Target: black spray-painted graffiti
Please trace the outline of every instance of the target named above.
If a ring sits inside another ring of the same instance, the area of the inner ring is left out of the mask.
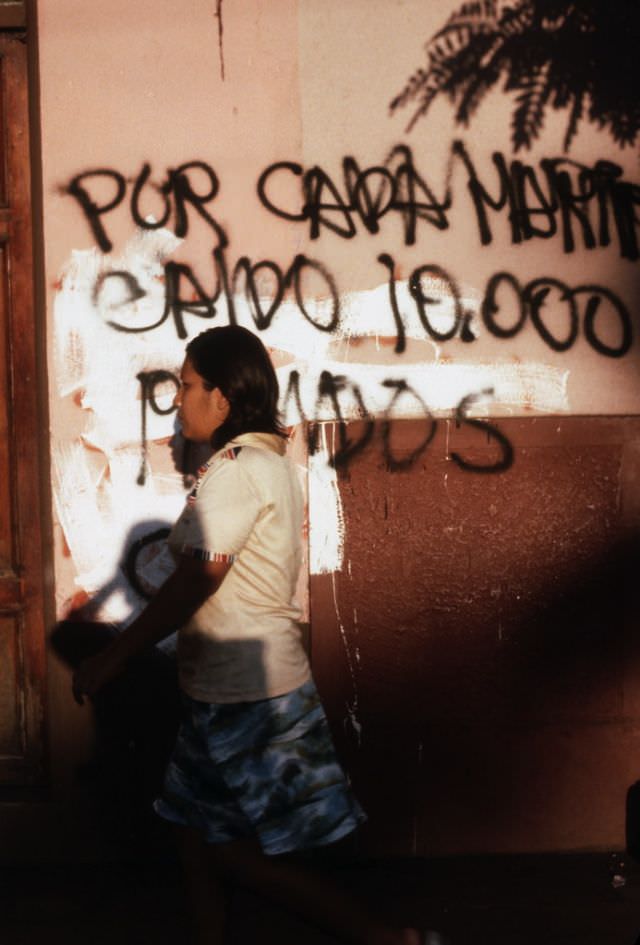
[[[269,259],[254,261],[243,255],[232,268],[227,259],[228,239],[209,206],[220,190],[216,172],[202,161],[192,161],[168,172],[163,183],[155,188],[161,204],[157,218],[151,220],[141,207],[142,195],[150,183],[151,167],[145,164],[133,184],[129,203],[132,220],[142,229],[154,229],[171,224],[177,236],[186,237],[189,229],[189,208],[208,224],[217,240],[212,253],[213,287],[207,289],[189,264],[171,260],[164,265],[165,297],[163,310],[153,321],[141,323],[130,304],[147,294],[133,274],[120,268],[101,273],[94,286],[94,304],[99,304],[103,289],[115,281],[120,282],[121,300],[109,324],[118,331],[135,333],[153,331],[171,317],[180,340],[188,338],[187,315],[213,319],[223,305],[229,323],[236,323],[235,293],[243,290],[257,330],[267,330],[286,296],[292,292],[299,314],[320,331],[333,332],[340,328],[340,292],[332,274],[319,260],[298,254],[285,270]],[[576,226],[586,249],[609,245],[614,232],[621,257],[639,258],[635,211],[640,202],[640,187],[621,180],[621,168],[601,160],[591,169],[562,159],[540,162],[549,187],[546,197],[533,167],[494,154],[499,192],[493,196],[480,180],[465,146],[456,141],[451,152],[461,158],[468,172],[468,189],[472,198],[481,244],[493,241],[489,212],[508,208],[513,243],[537,236],[547,238],[562,230],[564,250],[572,253],[576,247]],[[380,218],[393,209],[402,215],[405,243],[415,243],[417,219],[426,220],[441,229],[448,227],[446,211],[452,204],[450,194],[439,204],[415,167],[410,149],[401,146],[402,164],[392,172],[386,167],[373,167],[360,172],[352,157],[343,160],[346,197],[341,197],[337,187],[319,167],[303,173],[300,167],[285,161],[268,167],[258,181],[258,193],[264,205],[282,218],[308,223],[310,236],[317,239],[323,227],[348,239],[356,234],[356,217],[370,233],[378,231]],[[543,275],[522,286],[515,275],[503,271],[487,281],[480,313],[486,328],[497,338],[514,338],[529,320],[552,351],[567,351],[578,338],[582,321],[584,337],[597,352],[608,357],[623,357],[633,342],[631,317],[624,303],[610,288],[590,283],[573,286]],[[475,341],[470,312],[464,311],[455,277],[436,264],[425,263],[410,274],[407,284],[426,334],[440,343],[459,337],[465,342]],[[128,183],[118,171],[100,169],[75,176],[67,190],[79,201],[99,246],[106,252],[114,248],[102,219],[124,201]],[[267,193],[270,177],[283,171],[301,177],[301,206],[294,211],[277,207]],[[406,329],[398,302],[394,259],[386,252],[376,258],[385,269],[389,284],[390,323],[396,335],[396,354],[406,348]],[[311,273],[322,283],[328,301],[321,319],[309,310],[302,283]],[[511,287],[511,310],[515,311],[510,327],[501,326],[497,289]],[[453,318],[448,330],[436,329],[430,316],[449,300],[453,306]],[[91,194],[90,181],[113,181],[114,195],[99,204]],[[597,328],[596,313],[607,311],[607,322],[619,328],[617,341],[605,340]],[[566,335],[559,337],[546,325],[543,308],[548,321],[567,321]],[[424,289],[425,280],[438,279],[444,293],[435,298]],[[189,174],[194,171],[204,173],[206,185],[197,189]],[[568,164],[579,170],[577,184],[569,175]],[[377,198],[372,192],[374,178],[378,183]],[[592,224],[589,211],[598,212]],[[268,282],[268,293],[258,290]],[[327,203],[325,189],[333,196]]]
[[[257,195],[263,206],[276,216],[306,226],[313,241],[326,231],[351,240],[360,230],[378,234],[383,218],[393,213],[401,222],[404,244],[415,245],[419,224],[447,230],[453,201],[451,186],[453,162],[464,168],[480,245],[493,242],[493,215],[506,212],[513,244],[560,235],[564,252],[615,245],[622,259],[639,259],[636,210],[640,202],[640,187],[623,179],[622,168],[609,161],[597,161],[592,167],[562,158],[540,160],[538,167],[493,154],[494,185],[482,181],[463,142],[452,143],[445,195],[439,200],[416,165],[410,147],[395,146],[383,164],[362,169],[353,157],[344,157],[340,186],[320,167],[305,169],[295,162],[281,161],[267,167],[257,180]],[[94,285],[93,302],[100,309],[104,292],[117,286],[119,301],[105,306],[108,325],[122,334],[154,331],[171,318],[178,338],[185,340],[191,333],[190,317],[212,319],[224,313],[229,324],[237,323],[236,299],[243,294],[258,332],[268,329],[285,299],[293,300],[300,316],[320,332],[333,333],[341,328],[340,290],[333,275],[321,261],[299,253],[286,268],[269,259],[253,260],[243,255],[232,265],[228,258],[229,240],[212,207],[220,188],[218,175],[205,161],[195,160],[166,171],[161,183],[153,182],[151,165],[146,162],[130,184],[121,172],[103,167],[76,175],[64,190],[78,200],[100,249],[107,254],[113,249],[106,218],[127,200],[132,221],[144,231],[170,227],[179,238],[186,238],[194,214],[212,231],[212,283],[207,287],[189,264],[172,260],[165,263],[163,310],[142,324],[135,302],[147,294],[134,273],[118,268],[101,272]],[[412,270],[406,285],[426,337],[442,344],[457,338],[468,344],[476,341],[473,320],[477,317],[492,337],[514,339],[529,323],[551,351],[568,351],[581,335],[600,356],[623,357],[634,343],[630,313],[620,297],[609,288],[589,282],[572,286],[554,277],[540,276],[522,284],[515,274],[503,270],[488,278],[477,316],[465,309],[456,278],[440,265],[428,261]],[[328,403],[339,426],[339,447],[331,462],[342,467],[369,443],[376,428],[357,386],[346,377],[323,371],[318,382],[316,416],[307,416],[301,404],[298,373],[292,370],[284,401],[294,400],[301,421],[309,423],[309,450],[316,451],[319,409]],[[381,383],[391,391],[380,429],[384,459],[391,470],[403,469],[424,453],[434,436],[436,423],[428,407],[403,379],[391,378]],[[390,444],[394,410],[400,399],[412,397],[427,422],[424,439],[409,456],[395,457]],[[499,458],[488,466],[478,466],[453,453],[452,457],[459,467],[477,472],[497,472],[509,467],[513,456],[510,444],[494,425],[466,417],[477,392],[463,398],[455,411],[458,422],[481,427],[499,448]],[[155,398],[157,385],[178,382],[169,371],[153,371],[138,375],[142,391],[140,484],[146,477],[147,408],[158,414],[172,413]],[[395,354],[405,352],[407,327],[398,299],[397,260],[383,251],[376,256],[388,282],[389,332],[395,336]],[[366,427],[357,440],[349,439],[339,399],[348,390]],[[276,197],[284,175],[300,185],[297,206],[281,206]],[[322,287],[323,306],[310,306],[304,284],[311,275]],[[451,322],[442,325],[445,310]]]
[[[549,239],[561,233],[564,253],[573,253],[579,244],[586,249],[608,246],[615,237],[621,257],[635,260],[639,258],[635,209],[640,203],[640,187],[623,179],[623,169],[612,161],[598,160],[591,166],[564,158],[541,159],[539,167],[517,160],[508,161],[502,153],[496,151],[491,158],[497,174],[495,193],[482,181],[467,149],[461,140],[452,143],[445,194],[440,200],[416,166],[411,148],[403,144],[392,148],[383,165],[361,169],[353,157],[347,156],[342,161],[342,184],[340,188],[322,168],[316,166],[306,170],[294,162],[278,162],[265,169],[258,181],[258,196],[265,207],[278,216],[291,221],[308,223],[310,239],[317,239],[324,228],[348,240],[358,233],[357,223],[370,233],[379,233],[381,219],[391,213],[401,216],[405,245],[414,245],[419,221],[441,230],[449,228],[448,211],[454,206],[450,182],[454,163],[461,162],[467,174],[467,184],[482,245],[491,244],[493,237],[487,210],[507,211],[512,243],[517,244],[536,238]],[[281,207],[270,194],[271,180],[283,175],[300,178],[300,201],[297,207]]]
[[[489,91],[504,79],[504,93],[515,93],[511,124],[514,149],[530,148],[542,129],[546,108],[569,111],[564,143],[567,152],[583,118],[607,130],[619,145],[633,144],[640,128],[640,113],[637,107],[637,39],[640,32],[640,8],[632,1],[608,3],[597,0],[516,0],[506,3],[495,0],[474,0],[464,3],[425,44],[426,66],[417,70],[390,104],[391,112],[412,102],[418,104],[406,131],[428,112],[436,98],[446,95],[456,108],[456,121],[466,127]]]
[[[241,283],[256,327],[261,332],[269,327],[287,293],[292,290],[299,313],[318,330],[331,333],[339,327],[340,301],[335,281],[324,265],[301,254],[297,255],[289,268],[284,272],[274,261],[264,260],[253,263],[247,256],[238,260],[230,277],[224,249],[217,247],[213,252],[213,265],[216,284],[213,290],[207,291],[189,264],[168,261],[164,267],[165,301],[162,313],[155,321],[141,324],[134,319],[125,320],[128,305],[147,294],[132,273],[114,270],[102,274],[94,292],[94,303],[99,304],[102,291],[111,280],[120,280],[122,292],[117,308],[125,313],[119,320],[113,317],[106,320],[113,329],[127,333],[147,332],[159,328],[168,318],[172,318],[178,339],[186,339],[189,333],[183,316],[190,315],[211,319],[218,315],[218,304],[224,303],[229,324],[237,324],[234,296]],[[329,316],[324,320],[315,317],[304,302],[303,281],[310,271],[320,276],[331,301]],[[269,274],[270,299],[266,305],[259,292],[259,284],[264,284],[265,274]]]
[[[376,430],[376,422],[370,414],[359,386],[346,376],[322,370],[318,383],[314,416],[309,417],[304,409],[300,392],[300,373],[295,369],[290,372],[284,396],[283,407],[294,401],[299,421],[307,426],[307,444],[310,455],[314,455],[319,450],[319,432],[318,419],[327,405],[338,426],[338,447],[329,458],[329,464],[338,469],[345,469],[351,460],[373,441]],[[390,396],[379,426],[382,454],[387,468],[394,472],[410,468],[426,451],[436,434],[438,422],[421,396],[403,379],[390,378],[382,381],[382,386],[389,390]],[[513,463],[513,448],[503,433],[491,422],[468,417],[468,412],[476,401],[493,395],[493,389],[487,389],[463,397],[455,410],[455,423],[478,429],[495,448],[497,456],[488,463],[477,463],[452,450],[448,456],[460,469],[475,473],[496,473],[506,471]],[[146,479],[147,442],[146,437],[148,408],[157,415],[166,415],[175,411],[175,406],[164,407],[159,403],[158,387],[165,396],[168,387],[177,390],[180,383],[177,376],[165,370],[138,373],[137,377],[140,383],[142,462],[137,484],[143,485]],[[408,453],[396,454],[392,446],[395,417],[401,398],[418,405],[418,413],[425,423],[425,437]],[[358,408],[358,419],[365,421],[364,430],[357,438],[350,438],[340,396],[353,398]]]
[[[388,378],[380,383],[391,392],[389,402],[383,413],[381,428],[382,453],[387,467],[391,472],[409,468],[424,454],[434,437],[438,424],[424,400],[404,379]],[[320,376],[317,393],[316,414],[320,412],[324,403],[330,403],[332,413],[338,422],[338,448],[330,459],[330,463],[337,468],[345,467],[353,457],[364,449],[372,440],[375,430],[375,422],[368,413],[361,390],[358,385],[345,376],[323,371]],[[484,420],[471,419],[467,415],[470,408],[479,398],[493,396],[493,389],[487,389],[475,394],[468,395],[461,400],[455,411],[456,422],[460,425],[465,424],[482,430],[490,441],[494,441],[499,447],[499,457],[488,464],[478,464],[466,459],[456,452],[452,452],[448,455],[460,468],[477,473],[493,473],[505,471],[513,463],[513,450],[509,441],[496,426]],[[392,448],[392,435],[394,420],[394,411],[403,397],[418,404],[420,416],[425,419],[426,429],[424,437],[408,455],[396,456]],[[350,392],[359,408],[361,418],[366,421],[364,430],[356,440],[349,438],[340,403],[340,394],[346,391]],[[285,405],[293,398],[301,421],[308,421],[300,398],[300,377],[298,371],[294,370],[290,373],[285,398]],[[308,447],[311,455],[318,449],[318,430],[316,422],[311,422],[308,429]]]
[[[189,228],[188,211],[189,206],[204,219],[222,244],[226,244],[226,234],[206,207],[219,193],[219,181],[214,171],[206,162],[192,161],[168,170],[165,181],[160,185],[148,185],[152,166],[145,163],[136,178],[130,196],[129,207],[132,219],[136,225],[145,230],[161,229],[171,224],[176,236],[182,238],[186,236]],[[120,172],[110,169],[100,168],[76,175],[65,190],[77,199],[91,228],[92,233],[101,251],[107,253],[113,248],[101,218],[123,203],[127,190],[127,180]],[[113,185],[113,195],[103,203],[97,203],[86,184],[91,180],[103,183],[109,180]],[[156,197],[153,210],[160,208],[159,216],[151,220],[149,207],[144,212],[141,206],[143,190],[147,199],[150,190]],[[202,194],[195,189],[189,171],[198,170],[207,182],[208,186]]]
[[[147,462],[147,407],[151,408],[152,412],[161,416],[169,415],[175,411],[173,403],[168,407],[162,406],[157,397],[156,392],[159,385],[173,384],[176,393],[180,387],[180,381],[177,376],[167,370],[156,370],[149,372],[140,372],[136,376],[141,386],[141,465],[137,480],[138,485],[144,485],[146,480]]]
[[[253,263],[247,256],[238,260],[230,276],[224,248],[213,250],[214,289],[207,291],[189,265],[170,261],[165,264],[165,299],[162,314],[152,322],[140,323],[136,310],[127,306],[147,294],[134,275],[123,270],[112,270],[100,275],[94,290],[94,302],[98,305],[105,286],[115,280],[121,282],[123,294],[117,308],[124,313],[117,319],[111,315],[106,322],[116,330],[126,333],[148,332],[158,328],[171,318],[178,338],[186,339],[190,334],[185,319],[186,315],[213,320],[222,308],[230,324],[236,324],[236,291],[241,283],[256,328],[261,332],[269,327],[286,297],[292,292],[298,313],[318,331],[332,333],[340,328],[340,294],[334,277],[322,263],[302,255],[297,256],[285,272],[273,261],[263,260]],[[522,285],[513,273],[499,272],[490,277],[484,289],[480,312],[483,324],[493,337],[504,339],[516,337],[530,321],[540,337],[553,351],[569,351],[581,334],[595,351],[607,357],[620,358],[628,352],[633,342],[633,327],[630,313],[620,297],[606,287],[590,283],[571,286],[556,278],[541,276]],[[460,290],[454,277],[442,267],[431,262],[414,268],[407,281],[409,292],[426,336],[440,343],[458,338],[469,344],[477,339],[472,326],[472,313],[463,307]],[[390,317],[389,328],[396,334],[395,353],[400,354],[406,350],[406,324],[397,299],[398,281],[394,278],[395,260],[388,253],[378,255],[378,262],[387,270]],[[329,303],[319,317],[304,303],[303,278],[311,271],[322,278]],[[613,343],[602,336],[596,316],[599,312],[606,313],[607,338],[613,325],[619,338]],[[259,294],[258,283],[265,272],[269,274],[272,291],[266,304]],[[452,310],[450,326],[436,328],[433,317],[446,307]],[[440,289],[436,296],[429,288],[435,279]],[[561,324],[561,330],[549,328],[548,323]]]
[[[453,141],[444,196],[439,199],[416,166],[412,150],[404,144],[393,148],[383,164],[361,169],[354,157],[343,157],[340,186],[318,165],[306,170],[296,162],[280,161],[265,168],[257,182],[257,195],[263,206],[280,218],[306,225],[312,241],[328,231],[348,240],[357,235],[359,225],[366,233],[379,233],[381,220],[391,214],[400,217],[405,245],[415,245],[419,222],[446,231],[453,199],[450,181],[454,162],[460,162],[466,171],[468,188],[481,245],[488,245],[494,239],[489,211],[507,213],[512,244],[561,236],[564,253],[615,245],[622,259],[639,260],[637,208],[640,204],[640,186],[624,179],[622,167],[606,159],[587,165],[565,158],[542,159],[537,167],[495,152],[491,157],[496,174],[492,185],[482,180],[469,153],[462,141]],[[151,166],[145,162],[134,181],[128,200],[132,221],[146,231],[170,226],[180,239],[188,234],[190,208],[209,225],[221,249],[228,243],[223,227],[217,222],[209,207],[219,193],[219,177],[205,161],[191,161],[169,170],[161,184],[151,181]],[[76,175],[64,190],[78,200],[100,249],[109,253],[113,247],[103,219],[126,200],[128,186],[124,174],[104,167]],[[297,178],[301,196],[296,206],[283,207],[272,194],[279,177]],[[92,195],[92,184],[113,187],[110,197],[100,202]]]

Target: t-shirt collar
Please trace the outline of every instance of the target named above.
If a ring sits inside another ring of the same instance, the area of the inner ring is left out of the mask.
[[[274,452],[282,456],[286,451],[286,440],[277,434],[260,432],[246,432],[235,437],[222,448],[227,449],[234,446],[250,446]]]

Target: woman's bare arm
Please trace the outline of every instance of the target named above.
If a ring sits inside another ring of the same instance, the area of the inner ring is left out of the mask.
[[[174,573],[166,580],[141,614],[100,653],[84,661],[76,670],[73,677],[73,693],[77,703],[82,704],[84,696],[93,696],[122,670],[129,660],[147,648],[159,642],[184,625],[209,597],[217,591],[231,565],[225,562],[205,562],[192,557],[182,556]]]

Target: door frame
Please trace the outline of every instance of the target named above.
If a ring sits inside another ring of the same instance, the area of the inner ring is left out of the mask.
[[[22,30],[6,30],[0,7],[0,48],[4,113],[5,188],[0,197],[0,222],[6,266],[6,367],[8,383],[8,463],[11,494],[12,558],[4,568],[0,599],[0,615],[6,628],[13,626],[13,652],[15,659],[14,736],[0,747],[0,794],[3,800],[17,792],[22,798],[25,789],[44,786],[48,780],[46,741],[47,669],[45,627],[52,621],[53,607],[51,553],[51,514],[48,475],[49,424],[46,391],[46,353],[41,212],[35,208],[42,207],[39,150],[30,132],[38,129],[37,102],[31,91],[38,88],[34,36]]]

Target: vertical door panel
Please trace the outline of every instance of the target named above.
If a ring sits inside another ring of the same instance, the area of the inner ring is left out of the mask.
[[[16,35],[0,35],[0,784],[19,785],[37,783],[42,777],[43,712],[45,671],[42,598],[42,559],[38,441],[48,428],[39,418],[37,386],[35,318],[33,304],[30,179],[26,46]]]

